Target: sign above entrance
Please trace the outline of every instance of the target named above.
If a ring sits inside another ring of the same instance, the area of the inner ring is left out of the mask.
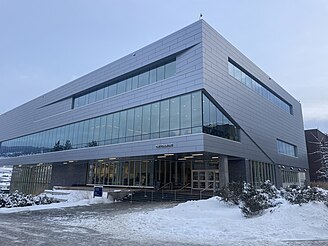
[[[164,148],[169,148],[174,147],[174,144],[173,143],[169,144],[161,144],[154,146],[159,149]]]

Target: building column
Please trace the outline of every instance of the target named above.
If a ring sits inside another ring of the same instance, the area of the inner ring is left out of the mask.
[[[251,166],[250,160],[246,159],[245,160],[245,173],[246,179],[244,180],[248,183],[252,183],[252,179]]]
[[[228,162],[228,157],[224,155],[222,155],[221,157],[220,155],[219,166],[219,180],[220,188],[227,187],[229,183],[229,179]]]

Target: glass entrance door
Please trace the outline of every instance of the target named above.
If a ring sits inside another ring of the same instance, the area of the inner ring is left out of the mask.
[[[182,187],[186,188],[191,186],[191,162],[187,161],[165,160],[159,160],[158,163],[158,169],[157,167],[158,172],[156,175],[156,177],[159,183],[159,188],[166,185],[167,188],[172,188],[177,189]]]
[[[216,189],[219,187],[219,170],[215,170],[193,170],[192,173],[192,189],[207,189],[211,190]]]

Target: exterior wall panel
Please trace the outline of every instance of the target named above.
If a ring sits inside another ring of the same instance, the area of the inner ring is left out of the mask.
[[[250,137],[254,141],[259,145],[272,160],[276,163],[305,168],[308,166],[307,162],[303,122],[302,118],[301,105],[290,95],[271,79],[254,64],[229,43],[219,34],[207,24],[203,22],[203,36],[204,66],[204,87],[211,95],[241,127]],[[293,113],[292,115],[280,109],[280,108],[248,88],[233,77],[228,74],[228,56],[262,82],[273,91],[288,102],[293,106]],[[277,138],[293,144],[297,146],[298,154],[297,158],[290,157],[278,154],[276,140]],[[253,158],[253,153],[249,152],[246,158]],[[239,156],[239,150],[236,149],[235,155]]]
[[[0,164],[23,164],[64,162],[71,160],[88,160],[112,157],[121,157],[151,155],[159,155],[165,153],[179,153],[204,151],[264,162],[281,164],[297,167],[307,168],[307,161],[301,107],[299,103],[253,63],[243,55],[205,22],[200,20],[170,35],[107,65],[31,101],[0,116],[0,142],[25,135],[130,108],[197,90],[204,89],[232,118],[241,128],[241,141],[237,142],[201,133],[190,135],[118,144],[77,149],[4,159],[0,159]],[[71,108],[74,95],[82,92],[107,81],[130,72],[167,57],[177,53],[176,62],[176,75],[149,85],[74,109]],[[262,82],[273,91],[293,106],[293,115],[287,113],[254,92],[228,74],[228,56]],[[298,154],[297,158],[279,155],[277,150],[276,139],[280,139],[297,146]],[[157,149],[155,145],[173,143],[175,147],[166,149]]]

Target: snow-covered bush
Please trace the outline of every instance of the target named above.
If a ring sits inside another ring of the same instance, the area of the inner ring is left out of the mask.
[[[275,199],[280,197],[280,191],[268,180],[261,184],[260,189],[261,193],[264,193],[268,198],[269,199]]]
[[[262,214],[265,209],[271,208],[276,206],[281,203],[281,199],[285,199],[292,204],[302,204],[312,202],[324,202],[328,206],[328,192],[320,188],[316,187],[305,186],[301,187],[294,185],[295,186],[290,186],[285,189],[281,188],[279,191],[270,181],[267,181],[261,184],[259,189],[257,189],[249,183],[241,182],[236,183],[232,183],[227,187],[218,190],[217,195],[224,201],[231,204],[239,205],[245,217],[250,217]]]
[[[244,185],[245,183],[241,181],[242,182],[233,182],[229,184],[229,186],[222,188],[218,190],[216,195],[220,197],[221,199],[222,200],[228,203],[239,205],[241,198],[242,192],[243,194]]]
[[[0,193],[0,208],[22,207],[27,206],[37,205],[50,204],[58,201],[53,198],[48,197],[45,195],[41,195],[33,197],[32,195],[28,195],[15,191],[15,192],[10,194],[6,194]]]
[[[284,189],[282,189],[281,192],[282,196],[288,201],[293,204],[298,204],[300,205],[304,203],[315,202],[328,202],[328,195],[323,192],[322,191],[322,190],[316,187],[304,186],[303,187],[297,186],[291,186]]]
[[[250,217],[262,214],[265,209],[276,206],[276,205],[270,197],[271,197],[273,193],[272,194],[271,189],[269,193],[264,192],[262,189],[257,189],[253,186],[252,185],[248,183],[244,185],[243,194],[242,192],[240,207],[245,217]]]
[[[217,194],[222,200],[231,204],[239,205],[245,217],[250,217],[261,214],[265,209],[276,206],[278,203],[275,199],[279,197],[279,192],[274,185],[271,184],[270,181],[267,181],[262,184],[260,189],[256,189],[255,187],[248,183],[242,182],[233,182],[227,187],[218,190]]]

